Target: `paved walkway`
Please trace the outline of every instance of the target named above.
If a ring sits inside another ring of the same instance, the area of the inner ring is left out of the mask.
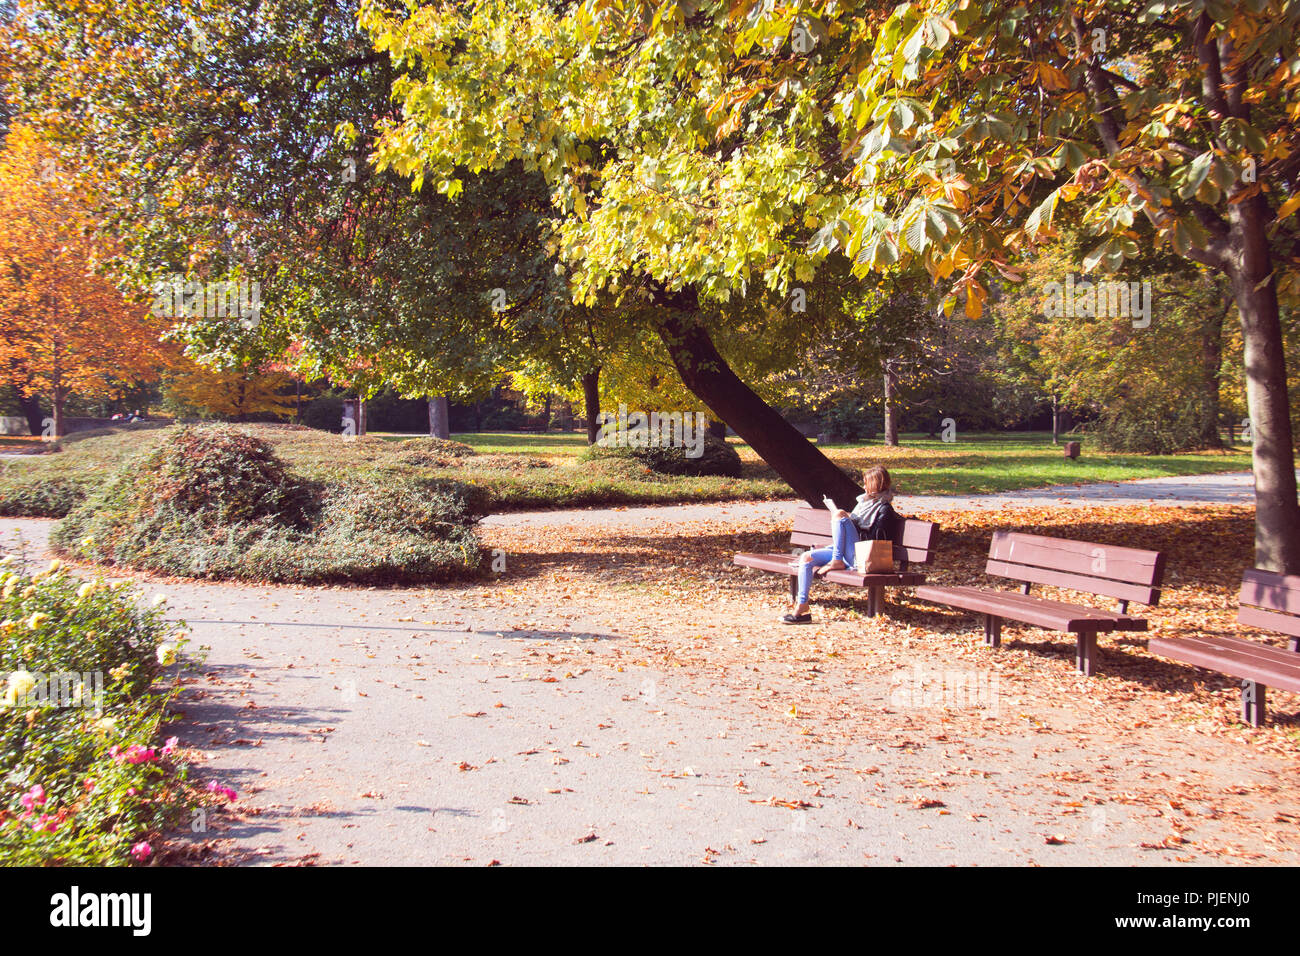
[[[966,496],[954,495],[900,495],[896,505],[903,511],[1050,506],[1068,508],[1121,505],[1191,506],[1210,504],[1252,504],[1254,499],[1253,475],[1249,472],[1228,473],[1087,484],[1062,485],[1003,493]],[[563,510],[492,515],[483,520],[485,525],[524,527],[565,526],[588,524],[606,527],[635,527],[675,521],[707,520],[715,518],[742,519],[783,517],[800,501],[788,500],[753,502],[735,502]]]
[[[616,621],[587,619],[582,609],[528,608],[526,599],[495,608],[458,588],[375,589],[254,587],[228,584],[145,582],[146,593],[164,591],[174,614],[190,622],[196,643],[210,648],[201,676],[182,700],[181,741],[207,755],[197,773],[239,789],[242,814],[193,839],[215,838],[253,863],[308,861],[377,864],[661,864],[665,863],[1174,864],[1180,850],[1146,849],[1167,836],[1167,824],[1133,806],[1050,817],[1041,792],[1019,782],[1085,773],[1098,757],[1083,732],[1000,737],[989,754],[947,737],[940,721],[903,744],[869,740],[835,744],[808,738],[686,671],[616,666],[607,656],[624,638]],[[1055,489],[960,500],[962,506],[1102,502],[1185,504],[1244,500],[1249,476],[1222,476]],[[536,525],[586,523],[614,528],[719,515],[718,505],[497,516],[488,524]],[[44,548],[50,521],[2,520],[0,544],[11,550],[21,536],[33,557]],[[850,688],[863,707],[886,708],[892,691],[887,676],[864,676]],[[546,679],[551,650],[561,646],[590,663]],[[729,517],[783,514],[789,502],[723,507]],[[754,643],[755,662],[764,662],[762,636],[738,627],[730,639]],[[945,779],[939,810],[915,799]],[[953,506],[953,499],[913,499],[916,508]],[[515,630],[521,607],[537,619],[525,630]],[[1246,784],[1266,775],[1242,769]]]

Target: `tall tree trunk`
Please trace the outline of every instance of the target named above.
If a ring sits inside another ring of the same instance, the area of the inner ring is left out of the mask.
[[[1052,438],[1053,444],[1059,444],[1060,426],[1060,408],[1058,396],[1054,393],[1052,396]]]
[[[1256,500],[1255,563],[1258,568],[1300,575],[1300,503],[1297,499],[1294,437],[1289,413],[1284,348],[1268,228],[1275,215],[1263,193],[1233,186],[1221,221],[1211,213],[1211,240],[1206,246],[1189,249],[1187,257],[1218,270],[1229,277],[1242,328],[1248,405],[1254,446],[1252,457]],[[1203,10],[1189,26],[1187,37],[1201,64],[1201,87],[1212,131],[1228,116],[1250,123],[1250,103],[1241,98],[1234,65],[1225,85],[1222,60],[1234,61],[1238,55],[1224,39],[1218,39],[1211,16]],[[1088,67],[1088,82],[1097,116],[1097,126],[1108,153],[1113,155],[1122,149],[1114,117],[1103,106],[1105,90],[1100,63],[1094,60]],[[1082,47],[1086,22],[1077,14],[1073,17],[1076,42]]]
[[[890,362],[886,360],[884,364],[884,396],[883,400],[884,412],[884,445],[891,447],[895,447],[899,444],[896,395],[897,377]]]
[[[15,385],[13,389],[18,404],[27,422],[30,434],[38,437],[42,431],[44,418],[40,404],[39,396],[35,393],[28,395]]]
[[[1267,570],[1300,575],[1300,503],[1297,499],[1294,447],[1278,301],[1266,227],[1272,216],[1262,195],[1258,193],[1241,202],[1230,204],[1228,213],[1240,250],[1230,274],[1242,328],[1248,404],[1253,440],[1253,466],[1256,501],[1256,566]]]
[[[343,407],[344,422],[351,422],[352,428],[352,437],[360,437],[366,435],[366,427],[365,402],[364,398],[360,398],[344,400]]]
[[[1208,309],[1201,330],[1202,339],[1200,379],[1200,435],[1202,446],[1212,448],[1223,447],[1219,431],[1223,325],[1232,301],[1225,300],[1222,310]]]
[[[64,437],[66,425],[64,413],[64,407],[66,398],[64,389],[58,384],[52,390],[52,437],[56,439]],[[43,427],[41,434],[46,435]]]
[[[444,439],[449,439],[450,435],[449,426],[449,409],[448,398],[444,395],[428,398],[429,434],[433,437]]]
[[[598,366],[596,369],[583,375],[582,380],[584,400],[584,408],[588,445],[594,445],[599,437],[600,425],[598,420],[600,415],[600,404],[599,381],[601,370]]]
[[[823,508],[822,496],[831,497],[840,508],[851,509],[862,489],[777,412],[768,405],[737,377],[717,350],[707,331],[696,320],[698,301],[693,289],[659,293],[655,300],[664,307],[658,333],[686,387],[712,411],[715,416],[727,424],[810,505]]]

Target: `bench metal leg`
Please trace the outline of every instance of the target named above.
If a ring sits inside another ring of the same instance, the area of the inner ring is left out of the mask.
[[[1097,645],[1096,641],[1097,635],[1095,631],[1080,631],[1077,636],[1076,663],[1077,669],[1086,676],[1092,676],[1095,662]]]
[[[1266,686],[1251,680],[1241,680],[1242,720],[1252,727],[1259,727],[1265,722],[1266,710]]]
[[[883,603],[883,586],[871,586],[867,588],[867,617],[876,617],[881,611]]]
[[[999,648],[1001,644],[1001,619],[993,615],[984,615],[984,641],[987,647]]]
[[[798,593],[798,574],[791,574],[789,586],[790,600],[792,604],[796,601]],[[802,554],[804,549],[791,549],[792,560],[797,561]]]

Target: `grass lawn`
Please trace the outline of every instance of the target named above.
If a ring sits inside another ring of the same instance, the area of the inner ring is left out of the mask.
[[[297,470],[317,478],[369,469],[432,473],[484,486],[495,510],[791,497],[790,489],[746,445],[736,444],[745,466],[742,478],[666,476],[578,460],[585,445],[585,433],[541,434],[493,433],[452,435],[478,453],[442,468],[418,462],[419,435],[374,434],[346,441],[338,434],[280,426],[251,425],[247,428],[271,442]],[[904,434],[900,447],[888,448],[878,442],[826,446],[825,451],[837,463],[853,472],[878,462],[890,468],[897,486],[907,494],[969,494],[1051,485],[1249,470],[1249,448],[1165,456],[1117,455],[1090,451],[1085,439],[1079,461],[1067,460],[1044,432],[987,435],[964,435],[952,443]],[[167,430],[145,425],[126,426],[66,437],[62,452],[0,459],[0,515],[57,514],[132,455],[156,446]]]
[[[950,444],[920,434],[901,434],[899,447],[888,447],[878,441],[823,446],[823,450],[842,467],[857,471],[879,463],[889,468],[897,485],[910,494],[977,494],[1061,484],[1111,481],[1249,470],[1252,465],[1248,446],[1236,446],[1223,450],[1159,456],[1090,452],[1085,438],[1069,436],[1083,445],[1079,460],[1065,459],[1062,445],[1052,445],[1050,432],[969,434]],[[576,458],[587,445],[583,433],[538,435],[505,433],[453,434],[451,438],[469,445],[482,454],[521,454],[543,456],[559,463]],[[746,465],[746,480],[780,480],[747,445],[731,439]]]

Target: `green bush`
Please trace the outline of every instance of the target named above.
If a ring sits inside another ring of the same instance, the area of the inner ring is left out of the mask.
[[[64,573],[56,561],[50,570],[29,576],[9,557],[0,564],[0,691],[0,753],[6,770],[0,807],[0,862],[9,865],[99,865],[127,863],[153,855],[146,838],[171,830],[198,800],[186,781],[189,771],[174,754],[175,738],[158,747],[159,728],[175,690],[158,686],[183,640],[179,626],[164,620],[161,604],[141,608],[128,585],[85,582]]]
[[[473,527],[486,505],[486,492],[453,481],[433,480],[398,472],[374,472],[312,482],[291,473],[266,443],[226,425],[184,428],[154,451],[127,464],[91,498],[56,525],[50,540],[64,552],[95,561],[181,576],[300,583],[340,581],[385,583],[445,580],[477,574],[483,562]]]
[[[1195,402],[1172,400],[1155,404],[1144,402],[1126,402],[1104,412],[1090,428],[1090,435],[1101,450],[1127,453],[1164,455],[1199,449],[1205,445],[1201,429],[1200,409]]]
[[[658,474],[690,477],[717,476],[739,478],[742,473],[742,462],[737,452],[726,442],[706,433],[700,457],[689,457],[687,448],[679,445],[670,447],[590,446],[581,454],[581,460],[599,462],[630,460]],[[636,469],[622,470],[615,466],[618,477],[628,477]]]
[[[823,424],[823,431],[848,441],[859,441],[873,439],[876,433],[876,424],[880,419],[882,414],[876,403],[854,398],[847,398],[838,402],[819,416]]]

